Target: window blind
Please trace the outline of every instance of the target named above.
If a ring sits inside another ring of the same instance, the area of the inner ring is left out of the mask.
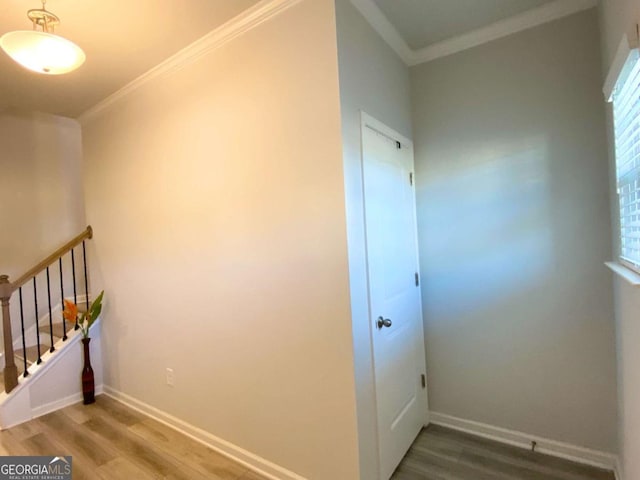
[[[633,264],[636,268],[640,268],[640,62],[636,57],[626,70],[617,85],[613,98],[617,189],[619,198],[620,220],[621,259]]]

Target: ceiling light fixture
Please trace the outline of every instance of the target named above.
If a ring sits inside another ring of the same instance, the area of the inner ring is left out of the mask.
[[[86,57],[82,49],[72,42],[53,33],[56,25],[60,24],[60,19],[54,14],[45,9],[46,0],[42,0],[42,9],[30,9],[27,14],[33,25],[33,30],[21,30],[9,32],[0,37],[0,47],[15,61],[24,67],[38,73],[53,75],[68,73],[80,67],[84,62]]]

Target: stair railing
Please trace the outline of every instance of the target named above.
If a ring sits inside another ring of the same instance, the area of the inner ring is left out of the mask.
[[[23,288],[32,287],[35,318],[35,329],[37,345],[37,364],[42,363],[41,352],[41,343],[39,327],[38,275],[46,273],[46,309],[48,313],[50,340],[50,352],[54,351],[52,303],[51,299],[52,285],[50,270],[57,265],[59,272],[59,282],[60,302],[64,310],[65,286],[64,281],[63,258],[70,254],[74,304],[77,303],[78,294],[77,285],[75,248],[81,245],[83,266],[85,299],[88,310],[89,303],[86,250],[85,241],[93,238],[93,231],[90,225],[83,232],[57,250],[14,281],[10,281],[8,275],[0,275],[0,298],[2,313],[5,366],[4,367],[4,390],[8,393],[18,385],[18,368],[15,362],[15,357],[10,302],[14,293],[18,291],[22,343],[23,377],[29,376],[27,357],[27,348],[25,334],[25,306],[23,300]],[[67,341],[67,328],[64,315],[62,319],[63,331],[62,341]],[[79,329],[77,324],[72,328]]]

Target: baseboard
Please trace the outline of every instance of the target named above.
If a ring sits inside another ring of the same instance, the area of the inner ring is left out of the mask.
[[[145,415],[175,430],[212,449],[255,472],[272,480],[306,480],[305,478],[216,436],[184,421],[143,402],[128,395],[118,391],[105,384],[103,388],[104,394]]]
[[[80,392],[75,394],[47,404],[32,409],[33,419],[61,409],[80,402],[83,401],[83,394]],[[103,385],[95,386],[95,394],[98,395],[104,393]]]
[[[618,459],[616,455],[586,448],[562,442],[551,440],[533,435],[489,425],[478,422],[463,419],[440,413],[430,412],[430,423],[442,426],[503,443],[530,450],[532,440],[537,443],[536,451],[545,454],[608,470],[617,471]]]

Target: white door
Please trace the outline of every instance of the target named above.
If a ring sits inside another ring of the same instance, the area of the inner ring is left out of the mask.
[[[370,312],[374,358],[380,468],[382,480],[388,480],[426,422],[427,412],[424,343],[419,282],[414,188],[413,183],[413,148],[411,142],[379,122],[363,113],[362,120],[363,167]]]

